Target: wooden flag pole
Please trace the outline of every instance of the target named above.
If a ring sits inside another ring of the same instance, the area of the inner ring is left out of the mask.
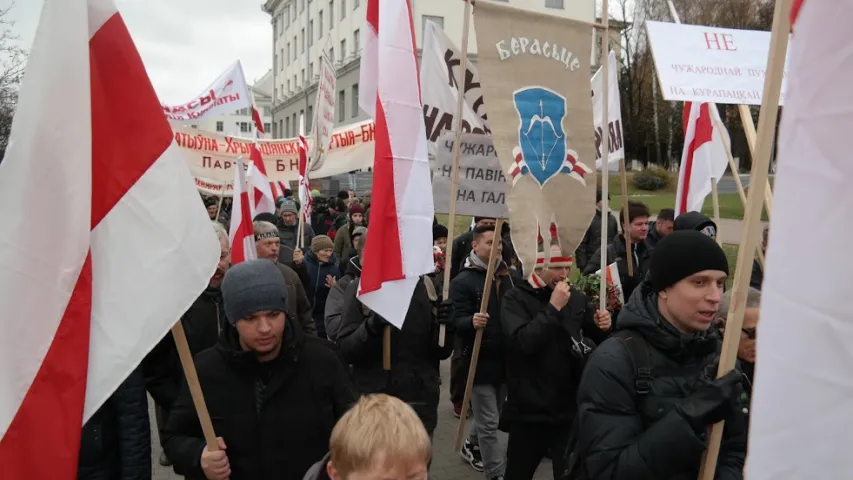
[[[391,325],[384,327],[383,336],[383,368],[386,372],[391,370]]]
[[[449,299],[450,273],[453,266],[452,259],[457,197],[457,189],[459,173],[460,150],[462,130],[462,121],[464,102],[464,91],[467,74],[467,58],[471,11],[471,2],[465,0],[464,10],[461,54],[459,70],[459,74],[456,78],[457,90],[457,99],[455,137],[451,170],[450,201],[448,216],[448,240],[446,250],[443,277],[442,300]],[[446,325],[440,325],[438,343],[441,348],[445,345],[446,338]]]
[[[467,414],[469,410],[471,393],[476,372],[483,334],[483,328],[476,331],[472,355],[467,377],[462,406],[456,433],[454,444],[454,451],[459,451],[463,440]],[[487,313],[493,280],[494,274],[494,269],[497,258],[497,247],[501,243],[500,232],[504,222],[504,219],[498,219],[495,228],[495,234],[492,246],[490,252],[483,293],[481,298],[480,313]],[[496,321],[499,319],[489,319],[489,321]]]
[[[609,215],[608,197],[609,193],[609,88],[609,64],[608,60],[609,40],[609,19],[608,0],[602,0],[602,19],[601,42],[602,46],[601,53],[601,70],[603,78],[602,108],[602,138],[601,142],[602,156],[602,172],[601,179],[602,185],[601,189],[602,193],[600,253],[601,257],[600,262],[603,274],[608,266],[607,257],[607,231]],[[606,311],[607,289],[607,281],[600,282],[601,290],[599,297],[599,310]],[[623,198],[623,209],[627,210],[627,198]]]
[[[221,210],[225,195],[226,185],[227,187],[227,182],[222,182],[222,189],[218,203],[214,221],[218,221],[221,213]]]
[[[714,221],[717,227],[716,236],[716,240],[718,244],[722,247],[722,238],[720,234],[720,211],[718,194],[717,179],[716,177],[711,177],[712,196],[712,200],[713,212]]]
[[[747,200],[745,191],[742,182],[740,178],[738,169],[734,162],[730,147],[724,135],[725,128],[719,121],[715,123],[715,127],[720,135],[722,142],[723,142],[728,159],[730,169],[740,197],[744,211],[746,208]],[[759,248],[755,251],[762,269],[764,268],[764,255],[762,250]]]
[[[626,233],[625,228],[630,225],[628,206],[628,199],[626,163],[624,158],[620,158],[621,192],[621,196],[623,200],[622,214],[624,227],[623,228],[623,235],[625,238],[626,248],[626,252],[632,252],[632,241],[630,235]],[[633,260],[628,262],[627,263],[627,272],[629,277],[634,277],[633,266]],[[633,254],[629,253],[630,258],[633,258]]]
[[[190,392],[199,420],[208,450],[213,451],[220,451],[210,416],[199,381],[196,369],[181,320],[179,319],[173,326],[171,330],[177,349],[181,363],[189,388]]]
[[[757,143],[751,172],[752,184],[748,195],[744,221],[746,229],[739,248],[730,308],[728,313],[720,360],[717,375],[721,376],[734,369],[743,321],[752,263],[761,235],[760,221],[769,172],[770,155],[773,145],[784,66],[790,29],[790,17],[791,0],[778,0],[775,5],[774,16],[758,130]],[[724,426],[724,421],[710,427],[708,447],[703,458],[699,476],[699,480],[713,480],[719,455]]]

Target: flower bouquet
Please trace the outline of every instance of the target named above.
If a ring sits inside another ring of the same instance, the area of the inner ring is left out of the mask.
[[[585,294],[591,304],[597,306],[598,305],[601,291],[601,280],[599,274],[588,274],[580,277],[577,281],[573,283],[576,288]],[[622,293],[620,288],[612,283],[608,283],[607,288],[607,297],[605,303],[607,310],[612,313],[622,308]]]

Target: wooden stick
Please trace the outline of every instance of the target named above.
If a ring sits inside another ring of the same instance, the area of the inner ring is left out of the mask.
[[[225,195],[225,191],[227,184],[227,182],[222,182],[222,189],[215,216],[215,221],[218,221],[221,213],[221,210]]]
[[[746,208],[747,200],[745,191],[742,182],[740,178],[738,169],[734,162],[730,147],[724,135],[725,127],[719,121],[714,123],[717,129],[725,148],[728,159],[730,169],[740,197],[744,211]],[[762,249],[760,247],[755,251],[762,269],[764,268],[764,255]]]
[[[602,0],[602,34],[601,70],[603,78],[602,107],[602,137],[601,141],[602,157],[602,173],[601,177],[602,185],[601,229],[600,248],[602,274],[608,266],[607,257],[607,230],[609,215],[608,199],[609,191],[609,82],[609,63],[608,59],[609,41],[609,19],[608,0]],[[607,281],[600,282],[599,310],[606,311],[607,287]],[[627,211],[627,198],[622,198],[623,208]],[[628,252],[630,256],[630,244]]]
[[[767,183],[770,157],[773,144],[785,61],[790,28],[789,14],[792,0],[778,0],[775,5],[774,16],[758,130],[757,143],[752,168],[752,182],[748,197],[745,213],[746,233],[741,239],[732,293],[732,300],[727,317],[725,332],[717,375],[722,376],[734,368],[739,341],[742,327],[752,262],[761,237],[760,218]],[[708,447],[703,458],[699,476],[700,480],[714,480],[724,427],[724,421],[710,427]]]
[[[219,447],[208,409],[206,405],[192,356],[181,320],[179,319],[173,326],[171,330],[177,349],[181,363],[189,388],[190,392],[200,423],[208,450],[213,451],[218,451]]]
[[[454,451],[459,451],[463,440],[467,414],[469,409],[471,393],[476,372],[483,334],[483,328],[476,331],[471,360],[468,372],[462,406],[454,444]],[[488,305],[490,297],[494,274],[494,269],[497,258],[497,248],[501,241],[499,232],[504,223],[504,219],[498,219],[495,229],[495,234],[492,246],[490,252],[483,293],[481,298],[480,313],[488,313]],[[489,319],[489,321],[498,321],[498,319]]]
[[[304,205],[300,205],[299,217],[298,221],[299,221],[297,232],[297,246],[301,251],[304,247],[304,217],[302,213],[303,211]]]
[[[755,157],[757,137],[755,126],[750,111],[749,106],[741,104],[738,108],[751,156],[755,161]],[[769,219],[772,211],[772,191],[768,179],[766,182],[766,188],[764,196],[765,209]]]
[[[718,245],[722,246],[722,238],[720,232],[720,213],[717,183],[717,177],[711,177],[712,197],[712,201],[714,221],[717,226],[716,238]]]
[[[627,174],[625,158],[620,158],[621,182],[621,194],[623,201],[622,213],[623,215],[623,223],[627,228],[630,224],[628,206]],[[632,241],[630,235],[626,233],[625,228],[623,228],[623,235],[625,238],[626,250],[630,259],[627,263],[627,272],[629,277],[634,277],[633,266],[633,262]]]
[[[391,326],[385,326],[383,334],[383,368],[386,372],[391,370]]]
[[[470,28],[471,2],[465,1],[463,22],[462,43],[459,73],[456,79],[457,87],[457,100],[455,134],[451,171],[450,202],[448,216],[448,239],[445,257],[445,269],[443,273],[444,277],[442,292],[442,300],[449,299],[450,273],[453,266],[452,259],[457,197],[457,189],[459,173],[459,165],[461,149],[462,121],[464,102],[464,89],[467,76],[468,50],[468,41]],[[446,325],[440,325],[438,343],[441,348],[445,345]]]

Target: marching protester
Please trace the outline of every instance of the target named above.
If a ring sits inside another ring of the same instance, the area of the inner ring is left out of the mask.
[[[310,249],[305,257],[305,261],[308,274],[307,294],[313,309],[313,316],[318,336],[323,339],[327,338],[324,319],[326,300],[331,289],[342,275],[333,252],[333,242],[327,235],[320,235],[313,238]]]
[[[622,226],[623,232],[616,235],[607,247],[607,266],[616,262],[623,291],[624,298],[628,299],[636,286],[642,281],[648,269],[651,248],[645,242],[649,230],[648,221],[650,214],[648,207],[640,202],[628,201],[628,225],[624,225],[624,214],[620,212],[619,219]],[[601,269],[601,250],[599,247],[588,261],[583,273],[586,275],[594,273]],[[630,256],[633,267],[633,276],[628,276],[628,253],[624,235],[630,235],[632,252]]]
[[[360,255],[366,241],[367,231],[364,227],[359,227],[354,230],[354,233],[359,232],[362,228],[364,233],[358,233],[355,238],[356,240],[356,254],[349,259],[343,269],[343,276],[335,282],[334,286],[330,290],[326,300],[325,306],[324,319],[327,336],[331,341],[336,342],[340,331],[341,323],[341,319],[344,307],[344,299],[346,290],[349,284],[353,281],[357,282],[361,275],[361,268]]]
[[[213,197],[205,201],[206,210],[211,221],[217,221],[221,224],[227,228],[230,224],[230,218],[228,214],[224,208],[224,203],[222,209],[217,217],[217,211],[219,208],[219,204],[217,200]]]
[[[181,321],[191,353],[194,355],[215,345],[227,321],[222,299],[221,284],[231,264],[231,252],[228,235],[222,225],[212,221],[213,230],[220,243],[220,259],[207,287],[182,317]],[[155,412],[161,445],[164,445],[164,428],[172,407],[177,397],[184,374],[171,331],[149,352],[142,362],[142,366],[146,389],[155,402]],[[159,463],[168,467],[171,463],[164,449],[160,456]]]
[[[758,258],[754,259],[750,279],[750,287],[761,290],[763,284],[764,272],[762,266],[758,259]],[[769,233],[769,227],[764,227],[762,234],[762,238],[761,249],[766,259],[766,254],[767,250]]]
[[[350,247],[344,249],[342,256],[338,257],[339,261],[339,267],[342,272],[347,271],[347,266],[352,258],[356,257],[363,245],[364,241],[363,235],[367,232],[367,227],[359,225],[355,227],[349,235],[352,243]]]
[[[286,200],[279,206],[279,216],[281,221],[278,225],[282,244],[292,249],[296,249],[299,245],[298,238],[299,223],[298,218],[299,209],[296,203],[291,200]],[[308,222],[303,225],[303,245],[310,245],[315,234]]]
[[[689,230],[699,231],[713,239],[716,239],[717,233],[717,225],[711,218],[699,212],[693,211],[683,213],[676,218],[674,222],[674,231]]]
[[[263,212],[256,215],[253,220],[255,222],[264,221],[276,226],[280,239],[278,247],[278,262],[287,266],[297,273],[300,280],[307,289],[308,276],[306,267],[304,263],[304,257],[302,249],[298,248],[292,248],[284,244],[281,240],[281,218],[271,213]]]
[[[362,304],[357,297],[359,283],[355,281],[350,282],[344,294],[344,307],[337,344],[346,362],[351,365],[356,385],[362,394],[383,393],[394,396],[410,404],[417,413],[431,438],[437,424],[440,379],[439,362],[449,357],[452,349],[452,342],[447,342],[443,348],[438,345],[439,327],[445,325],[448,339],[456,333],[453,324],[453,304],[449,301],[439,303],[435,288],[428,276],[424,276],[418,281],[409,306],[402,329],[391,327],[391,371],[383,370],[383,334],[385,327],[390,325],[386,320]]]
[[[595,214],[587,230],[577,248],[575,252],[575,262],[578,269],[582,272],[586,272],[586,267],[595,252],[599,250],[602,233],[601,228],[601,220],[603,203],[601,189],[597,189],[596,194],[596,209]],[[608,227],[607,230],[607,244],[611,243],[618,232],[617,220],[608,209],[607,216]],[[608,193],[608,202],[611,199]]]
[[[206,446],[186,381],[167,421],[165,448],[174,465],[175,472],[190,479],[230,480],[253,480],[269,478],[292,480],[301,480],[310,467],[326,454],[333,425],[356,400],[357,395],[346,367],[327,341],[305,335],[301,328],[294,328],[288,310],[287,288],[279,271],[268,259],[247,260],[232,267],[225,276],[222,286],[224,305],[229,322],[215,347],[196,355],[194,360],[220,448],[214,451]]]
[[[452,281],[450,287],[450,298],[453,303],[456,334],[460,341],[460,370],[456,372],[457,378],[466,379],[471,364],[475,333],[479,330],[484,331],[471,396],[471,408],[473,416],[469,434],[462,447],[460,454],[475,470],[484,472],[487,479],[499,479],[503,477],[505,464],[503,452],[497,434],[501,408],[505,395],[504,339],[501,324],[501,306],[504,298],[514,286],[506,265],[500,256],[502,241],[492,225],[474,228],[471,245],[472,250],[462,270]],[[493,242],[498,242],[493,281],[486,314],[479,312]],[[464,396],[464,381],[462,387]]]
[[[302,281],[296,271],[279,261],[280,255],[280,239],[277,227],[271,223],[263,221],[255,221],[253,225],[256,248],[258,257],[272,261],[280,271],[284,280],[288,291],[289,307],[288,315],[309,335],[317,335],[317,329],[313,318],[312,307],[309,301]]]
[[[610,329],[610,313],[594,310],[584,294],[567,283],[571,267],[571,257],[563,257],[559,245],[552,245],[549,265],[535,269],[526,282],[519,284],[504,297],[500,316],[506,348],[507,397],[500,417],[501,429],[509,433],[505,480],[531,480],[540,462],[549,450],[553,453],[553,478],[561,478],[566,463],[559,453],[565,451],[576,410],[574,400],[585,358],[593,344],[585,335],[594,330],[606,331]],[[540,253],[539,265],[544,265],[544,253]]]
[[[725,253],[711,238],[695,231],[677,231],[660,241],[652,255],[649,278],[640,285],[622,310],[615,335],[602,343],[592,354],[585,369],[578,392],[577,444],[572,455],[572,478],[591,480],[640,478],[679,479],[696,479],[707,443],[707,428],[724,419],[725,427],[715,479],[743,479],[746,438],[745,406],[741,404],[740,387],[742,375],[737,369],[715,380],[721,344],[717,331],[711,327],[715,320],[729,269]]]
[[[151,435],[144,379],[141,369],[137,368],[130,375],[83,426],[78,461],[77,480],[150,480],[152,476],[151,455]]]
[[[361,206],[357,202],[350,205],[348,212],[348,221],[343,227],[339,229],[334,240],[334,253],[337,258],[342,259],[346,256],[353,247],[353,241],[352,237],[355,228],[361,226],[366,226],[364,218],[364,212]]]
[[[655,220],[649,222],[649,232],[646,241],[649,247],[654,248],[658,242],[671,233],[674,228],[674,209],[665,208],[660,210]]]
[[[747,382],[745,386],[747,393],[751,392],[753,382],[756,357],[756,342],[761,302],[761,291],[751,286],[748,290],[743,320],[737,352],[737,357],[740,362],[741,369]],[[725,325],[732,298],[732,293],[730,289],[722,298],[718,311],[717,318],[720,327],[721,335],[725,333]]]
[[[309,470],[303,480],[339,480],[400,479],[422,480],[427,478],[429,463],[431,459],[431,443],[430,438],[414,410],[404,402],[392,396],[381,394],[365,395],[339,420],[332,431],[329,446],[329,453]]]
[[[470,255],[471,249],[471,244],[473,237],[473,230],[478,227],[489,226],[495,226],[497,219],[486,217],[474,217],[474,225],[471,230],[460,235],[453,241],[452,258],[450,264],[451,271],[450,276],[451,280],[457,275]]]
[[[447,248],[448,236],[448,229],[443,225],[438,224],[434,224],[433,229],[433,243],[434,247],[438,247],[442,253],[446,252]]]

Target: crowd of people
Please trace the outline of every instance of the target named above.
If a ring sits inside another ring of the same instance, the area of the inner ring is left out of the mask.
[[[604,209],[600,192],[597,211],[574,256],[564,256],[554,235],[542,239],[536,269],[525,275],[511,245],[508,227],[496,232],[496,218],[475,217],[471,230],[449,240],[447,228],[436,221],[433,230],[435,270],[418,281],[402,329],[391,328],[391,370],[383,367],[383,332],[391,324],[361,303],[357,297],[364,243],[369,237],[370,199],[346,191],[328,199],[313,191],[314,215],[299,229],[299,204],[287,190],[274,213],[258,214],[253,223],[258,259],[231,266],[228,232],[230,201],[207,200],[208,212],[221,247],[220,261],[206,289],[181,318],[219,445],[207,446],[171,334],[167,334],[84,428],[80,454],[79,479],[151,479],[147,391],[153,400],[162,452],[159,463],[190,479],[427,480],[434,434],[438,422],[442,360],[450,359],[449,389],[455,417],[460,415],[477,332],[483,332],[471,393],[469,428],[459,453],[475,475],[491,480],[530,480],[543,458],[551,458],[554,479],[696,479],[712,423],[726,421],[716,479],[742,479],[762,272],[760,264],[754,266],[735,370],[718,380],[715,376],[731,293],[724,291],[730,265],[716,238],[716,224],[702,213],[661,210],[653,221],[647,205],[628,201],[624,217]],[[606,262],[617,266],[625,301],[621,307],[605,311],[572,284],[577,275],[601,270],[602,216],[608,221]],[[480,311],[488,272],[493,274],[486,311]],[[449,297],[441,298],[445,269],[450,269]],[[438,340],[442,326],[449,340],[441,347]],[[493,269],[488,268],[493,247],[497,252]],[[509,433],[505,448],[498,431]]]

